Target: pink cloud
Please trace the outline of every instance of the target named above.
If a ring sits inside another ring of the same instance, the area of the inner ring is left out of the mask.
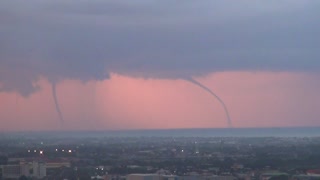
[[[153,129],[164,128],[197,128],[226,127],[226,117],[221,104],[207,93],[198,87],[188,82],[180,80],[138,79],[113,74],[109,80],[96,82],[92,81],[84,84],[80,81],[66,80],[57,85],[57,93],[62,112],[65,118],[64,129],[78,130],[83,129],[91,130],[106,129],[140,129],[149,128]],[[206,85],[222,98],[228,107],[235,127],[260,127],[283,126],[319,126],[318,118],[320,113],[317,109],[320,105],[320,97],[316,95],[320,88],[319,83],[317,83],[315,75],[308,74],[263,72],[256,73],[246,72],[225,72],[212,74],[202,78],[196,78],[201,82]],[[0,112],[1,130],[49,130],[60,129],[58,117],[53,102],[50,84],[42,78],[38,83],[41,87],[40,91],[27,98],[11,93],[0,93]]]

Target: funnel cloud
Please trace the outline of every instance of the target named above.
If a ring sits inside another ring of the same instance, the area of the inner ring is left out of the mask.
[[[227,107],[222,99],[211,90],[207,87],[201,83],[192,78],[185,78],[183,79],[201,88],[209,93],[217,99],[223,107],[224,110],[226,115],[227,120],[227,124],[228,128],[233,128],[232,123],[229,112],[227,108]]]
[[[54,83],[52,83],[52,93],[54,101],[55,107],[59,117],[60,121],[60,123],[61,127],[62,127],[64,123],[64,119],[61,111],[60,108],[56,92],[56,84]]]

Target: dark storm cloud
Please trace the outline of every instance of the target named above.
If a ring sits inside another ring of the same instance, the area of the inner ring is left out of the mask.
[[[222,1],[152,1],[148,0],[124,1],[113,0],[109,1],[95,0],[46,1],[34,0],[25,1],[19,0],[2,0],[0,4],[0,91],[17,91],[24,95],[32,93],[37,87],[35,83],[40,76],[47,78],[54,83],[62,79],[97,80],[108,78],[108,73],[113,72],[133,76],[137,76],[157,78],[180,78],[201,75],[211,72],[233,70],[246,70],[319,72],[320,68],[320,38],[319,31],[320,3],[316,1],[246,1]]]

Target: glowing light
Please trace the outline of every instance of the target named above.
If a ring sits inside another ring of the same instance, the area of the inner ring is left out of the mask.
[[[185,150],[181,150],[182,154],[184,151]]]
[[[43,155],[43,151],[41,149],[40,151],[40,155]]]
[[[58,150],[59,149],[55,149],[56,153]]]
[[[32,151],[28,150],[29,153]]]
[[[61,151],[64,152],[64,150]]]
[[[34,150],[35,154],[37,151],[38,150]]]
[[[69,153],[72,153],[72,150],[68,150]]]

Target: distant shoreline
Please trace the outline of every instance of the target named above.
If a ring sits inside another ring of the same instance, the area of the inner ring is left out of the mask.
[[[104,130],[90,131],[86,130],[72,131],[39,131],[11,132],[0,132],[1,135],[14,135],[35,136],[58,137],[320,137],[320,127],[272,127],[268,128],[205,128],[183,129],[151,129],[129,130]]]

